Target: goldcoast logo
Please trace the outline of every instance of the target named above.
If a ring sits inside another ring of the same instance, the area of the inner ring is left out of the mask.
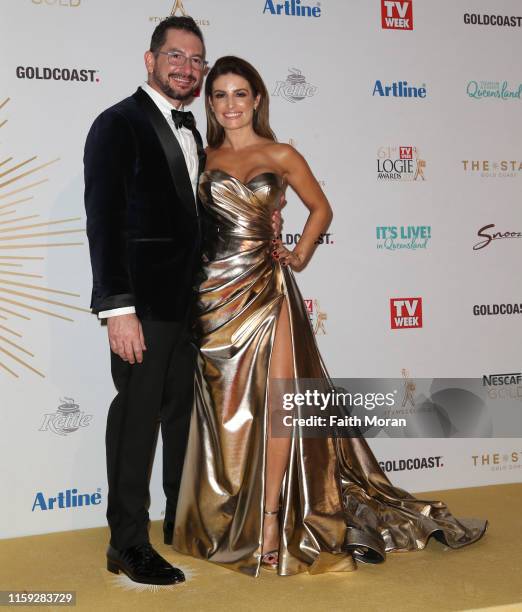
[[[42,315],[69,322],[74,320],[67,315],[70,311],[90,313],[90,311],[69,303],[70,298],[77,299],[81,295],[60,289],[50,288],[42,281],[43,277],[34,267],[45,259],[45,252],[50,248],[67,248],[84,245],[82,241],[61,240],[56,238],[85,233],[85,228],[78,228],[79,217],[40,221],[31,207],[37,188],[49,180],[43,172],[60,159],[37,163],[37,155],[20,160],[8,155],[1,155],[0,160],[0,370],[19,379],[19,369],[28,370],[42,377],[43,373],[30,364],[34,354],[28,349],[21,327],[29,329],[31,317]],[[7,108],[10,98],[0,101],[0,110]],[[4,128],[9,121],[0,119],[0,128]]]
[[[209,26],[211,22],[207,19],[197,18],[186,11],[183,0],[176,0],[172,6],[170,10],[169,16],[191,16],[194,20],[199,26]],[[158,23],[165,19],[168,16],[164,15],[165,16],[150,16],[149,21],[154,23]]]
[[[47,80],[73,82],[90,83],[100,83],[98,75],[100,70],[90,69],[66,68],[58,68],[25,66],[18,66],[16,69],[16,76],[18,79],[37,80]]]
[[[305,98],[313,96],[317,91],[317,87],[306,82],[306,78],[298,68],[291,68],[285,81],[278,81],[272,94],[274,96],[283,97],[290,102],[293,103],[304,100]]]

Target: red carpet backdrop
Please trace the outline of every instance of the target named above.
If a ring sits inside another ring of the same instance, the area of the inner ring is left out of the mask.
[[[135,91],[146,76],[142,58],[155,25],[168,14],[193,15],[205,34],[210,62],[225,54],[241,55],[260,69],[271,95],[271,121],[280,141],[292,143],[306,157],[333,206],[335,217],[312,262],[298,278],[325,362],[334,377],[395,377],[404,381],[404,410],[416,410],[407,392],[411,378],[465,377],[482,379],[495,406],[522,395],[522,297],[519,267],[522,251],[522,75],[519,64],[522,30],[522,8],[518,0],[284,0],[0,0],[1,79],[0,84],[0,368],[3,468],[2,537],[104,525],[106,498],[104,435],[107,408],[113,394],[106,331],[89,312],[91,274],[85,232],[82,167],[83,144],[90,124],[102,110]],[[377,439],[369,441],[392,481],[413,491],[521,481],[522,440],[516,438],[448,439]],[[304,224],[306,209],[289,193],[282,239],[291,248]],[[164,501],[159,453],[152,479],[151,518],[160,519]],[[203,101],[197,98],[191,107],[204,134]]]

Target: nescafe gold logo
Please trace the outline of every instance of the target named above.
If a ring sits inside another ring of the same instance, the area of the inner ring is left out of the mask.
[[[78,8],[81,4],[81,0],[31,0],[33,4],[37,5],[53,7],[74,8]]]

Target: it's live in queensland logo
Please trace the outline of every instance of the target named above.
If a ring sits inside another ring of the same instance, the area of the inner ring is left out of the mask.
[[[377,156],[377,179],[388,181],[409,181],[426,180],[425,173],[426,165],[426,161],[420,158],[417,147],[409,145],[410,146],[383,146],[378,149]]]
[[[408,298],[390,298],[391,329],[402,329],[423,328],[422,297],[410,297]]]
[[[416,98],[425,99],[427,96],[427,88],[425,83],[419,86],[410,84],[406,81],[401,80],[388,83],[384,83],[380,80],[376,80],[373,89],[372,96],[387,97],[410,98]]]
[[[299,0],[286,0],[283,2],[275,2],[272,0],[265,0],[264,5],[263,14],[278,15],[283,15],[297,17],[308,17],[317,18],[321,17],[322,11],[321,2],[317,2],[313,5],[309,5]]]
[[[411,225],[407,226],[376,226],[377,249],[388,250],[410,250],[427,249],[430,240],[432,236],[431,230],[431,226],[421,225]]]
[[[409,30],[413,30],[413,17],[412,0],[404,0],[400,1],[394,0],[381,0],[381,15],[382,29]]]
[[[477,81],[473,80],[468,82],[466,90],[468,96],[473,99],[481,100],[487,98],[492,98],[504,101],[515,100],[521,100],[522,88],[522,84],[516,85],[510,85],[507,80],[501,81]]]
[[[66,510],[99,505],[102,499],[101,488],[97,488],[95,492],[89,493],[80,493],[77,488],[72,488],[57,492],[55,496],[46,496],[43,491],[36,492],[32,507],[32,512],[37,511],[48,511],[62,509]]]

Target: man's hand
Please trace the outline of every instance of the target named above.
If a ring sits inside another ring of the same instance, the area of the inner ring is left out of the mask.
[[[108,334],[110,346],[112,351],[121,357],[121,359],[131,364],[143,362],[143,353],[146,349],[144,337],[141,323],[135,314],[124,314],[126,315],[112,316],[107,319]]]

